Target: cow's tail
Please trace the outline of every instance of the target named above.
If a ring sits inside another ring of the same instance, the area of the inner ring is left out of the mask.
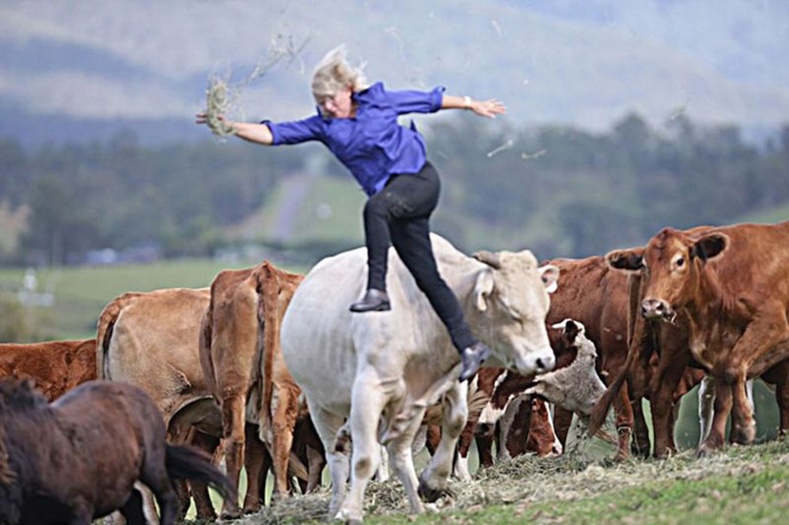
[[[137,298],[143,294],[139,292],[127,292],[117,297],[112,301],[106,305],[100,314],[97,324],[96,343],[96,370],[98,379],[111,379],[106,361],[106,357],[115,324],[122,310]]]
[[[217,392],[216,379],[213,361],[211,355],[211,346],[213,339],[213,322],[214,294],[212,289],[209,304],[202,316],[198,338],[198,349],[201,367],[207,387],[209,392]]]
[[[165,465],[170,479],[179,479],[195,481],[206,484],[216,489],[225,500],[235,500],[236,492],[228,477],[212,463],[211,456],[201,450],[188,446],[173,445],[168,443],[166,447]]]
[[[640,294],[641,280],[639,275],[631,274],[628,279],[628,292],[629,296],[627,324],[627,333],[628,351],[625,363],[619,374],[608,387],[603,395],[594,406],[589,419],[588,430],[589,435],[596,435],[603,425],[614,400],[619,394],[621,388],[631,371],[640,347],[644,323],[638,316],[638,306]]]

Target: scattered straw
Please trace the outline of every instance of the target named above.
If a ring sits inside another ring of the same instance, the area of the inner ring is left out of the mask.
[[[210,76],[206,93],[206,108],[204,112],[209,129],[217,136],[221,138],[235,133],[235,129],[220,118],[229,115],[234,112],[243,89],[251,83],[260,79],[270,70],[282,60],[288,58],[287,65],[290,66],[298,57],[309,41],[311,36],[306,37],[301,43],[297,44],[292,35],[277,33],[273,37],[265,60],[257,64],[245,81],[238,85],[230,85],[229,76],[225,78],[215,75]]]
[[[779,441],[748,447],[731,447],[727,451],[702,459],[696,459],[694,450],[687,450],[665,460],[643,460],[637,459],[621,462],[611,461],[612,448],[602,457],[593,457],[595,447],[608,446],[596,438],[589,438],[577,447],[568,447],[572,451],[560,456],[541,458],[531,455],[521,456],[487,469],[479,469],[470,481],[450,480],[449,488],[451,493],[434,504],[425,504],[427,512],[443,512],[466,511],[492,505],[512,505],[514,513],[527,507],[531,503],[550,501],[574,501],[658,481],[676,481],[726,477],[737,477],[769,468],[767,462],[789,464],[789,441]],[[280,501],[273,506],[234,522],[240,525],[272,525],[306,523],[324,523],[329,520],[328,509],[331,496],[329,488],[325,487],[316,494],[297,496]],[[384,483],[370,482],[365,495],[365,512],[367,516],[404,515],[408,514],[408,504],[401,484],[393,478]],[[785,484],[777,483],[773,490],[785,490]],[[452,522],[453,518],[448,515],[445,522]]]

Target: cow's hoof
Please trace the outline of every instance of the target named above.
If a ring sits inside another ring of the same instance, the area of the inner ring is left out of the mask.
[[[241,510],[226,510],[221,512],[219,519],[219,521],[223,523],[226,522],[240,519],[242,516]]]
[[[333,519],[333,523],[341,523],[347,525],[362,525],[363,521],[361,517],[357,516],[352,517],[347,515],[342,510],[335,515]]]
[[[623,450],[619,449],[613,458],[613,461],[619,463],[629,461],[633,458],[629,450]]]
[[[422,500],[431,503],[438,501],[441,498],[447,496],[455,498],[455,496],[448,487],[440,488],[434,488],[430,486],[422,479],[419,480],[418,493]]]

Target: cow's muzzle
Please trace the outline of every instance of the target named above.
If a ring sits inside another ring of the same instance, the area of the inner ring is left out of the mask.
[[[641,307],[641,312],[643,317],[648,320],[663,320],[671,322],[675,317],[675,313],[669,304],[665,301],[661,299],[654,299],[650,298],[643,301]]]

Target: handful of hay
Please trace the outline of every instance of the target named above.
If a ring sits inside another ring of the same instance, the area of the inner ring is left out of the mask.
[[[209,80],[209,86],[206,92],[206,115],[207,125],[214,134],[219,137],[224,137],[235,133],[235,129],[229,125],[220,117],[226,114],[237,95],[236,91],[231,89],[223,79],[215,77]]]
[[[235,129],[224,121],[223,117],[235,106],[241,91],[241,87],[231,87],[226,80],[217,76],[211,76],[209,80],[209,85],[206,91],[206,107],[205,112],[207,125],[214,134],[219,137],[235,134]],[[271,47],[268,52],[267,60],[257,65],[253,71],[241,86],[245,86],[261,78],[282,59],[286,57],[290,58],[289,63],[293,61],[302,51],[311,37],[307,37],[300,45],[296,44],[292,36],[278,34],[273,37]]]

